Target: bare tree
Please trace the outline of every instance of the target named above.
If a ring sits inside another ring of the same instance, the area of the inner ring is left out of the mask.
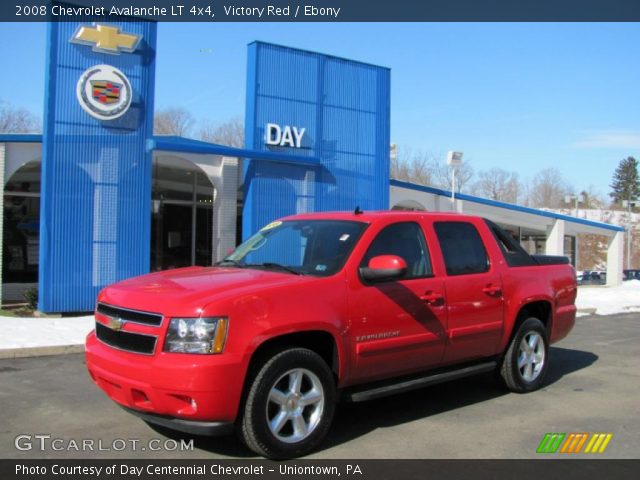
[[[447,165],[445,161],[439,158],[432,163],[433,173],[433,185],[439,188],[451,190],[452,178],[452,174],[451,167]],[[473,168],[467,160],[456,167],[456,192],[461,193],[465,191],[473,177],[474,173]]]
[[[517,173],[508,171],[498,168],[492,168],[489,170],[478,173],[478,180],[472,185],[471,189],[474,194],[493,200],[513,203],[517,203],[521,194],[521,187]]]
[[[432,185],[432,169],[433,157],[431,154],[421,151],[414,151],[409,147],[398,147],[396,150],[396,155],[391,157],[391,177],[395,179],[409,182],[417,184],[428,185]]]
[[[198,133],[198,137],[202,140],[213,143],[240,148],[244,147],[244,125],[242,119],[237,117],[217,125],[208,123],[201,127]]]
[[[528,204],[537,208],[562,208],[566,206],[564,202],[564,197],[572,193],[572,188],[557,169],[553,168],[549,168],[539,172],[533,179],[528,186]]]
[[[391,157],[391,177],[395,179],[417,184],[427,185],[445,189],[451,189],[451,170],[444,160],[444,156],[418,150],[414,151],[408,147],[398,147],[396,150],[396,155]],[[457,168],[456,177],[456,189],[459,193],[466,187],[473,176],[473,168],[467,163],[463,163]]]
[[[596,191],[595,187],[591,185],[587,189],[580,192],[580,195],[584,196],[584,201],[579,208],[588,209],[601,209],[605,208],[605,202],[600,194]]]
[[[36,133],[41,131],[41,126],[39,120],[30,112],[23,108],[15,107],[8,103],[0,100],[0,133]]]
[[[407,160],[406,150],[402,147],[393,144],[391,145],[390,162],[390,178],[403,181],[409,181],[409,166]]]
[[[154,115],[154,133],[161,135],[173,135],[187,137],[189,136],[193,127],[194,123],[193,117],[189,111],[182,107],[167,107],[156,111]]]

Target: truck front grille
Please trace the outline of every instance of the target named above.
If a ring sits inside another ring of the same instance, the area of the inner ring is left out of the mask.
[[[113,330],[105,326],[99,322],[96,322],[96,335],[99,340],[107,345],[120,350],[136,353],[145,354],[153,354],[155,349],[157,338],[156,336],[127,332]]]
[[[137,311],[109,305],[100,302],[97,307],[97,312],[103,315],[113,318],[118,318],[130,322],[155,326],[160,326],[162,322],[163,316],[157,313]]]

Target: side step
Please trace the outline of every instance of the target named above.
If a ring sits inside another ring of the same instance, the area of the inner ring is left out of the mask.
[[[469,376],[492,371],[497,368],[497,360],[483,363],[472,365],[445,371],[429,372],[427,374],[417,377],[414,376],[409,378],[405,377],[350,388],[343,391],[343,400],[351,402],[360,402],[409,391]]]

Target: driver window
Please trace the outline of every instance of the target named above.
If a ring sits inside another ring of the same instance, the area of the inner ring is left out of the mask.
[[[386,227],[378,234],[369,247],[361,263],[360,267],[366,267],[371,259],[376,256],[383,255],[395,255],[402,258],[407,263],[407,272],[402,279],[408,279],[426,277],[432,275],[432,271],[426,243],[421,227],[417,223],[411,222],[404,222],[390,225]]]

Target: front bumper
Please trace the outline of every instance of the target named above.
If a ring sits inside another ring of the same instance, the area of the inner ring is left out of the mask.
[[[193,435],[209,436],[226,435],[233,433],[234,425],[232,422],[212,422],[191,420],[187,420],[143,412],[120,405],[123,409],[149,423],[177,431]]]
[[[86,365],[92,379],[111,399],[149,422],[183,431],[187,424],[201,431],[225,430],[221,424],[233,424],[238,411],[245,373],[242,358],[226,353],[218,355],[199,355],[157,352],[152,355],[144,355],[117,350],[100,342],[93,332],[88,335],[86,343]]]

